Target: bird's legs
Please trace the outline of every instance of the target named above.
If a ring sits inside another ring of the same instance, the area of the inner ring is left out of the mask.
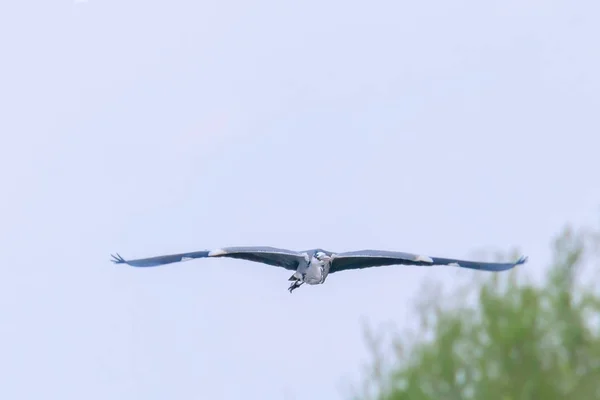
[[[289,286],[288,291],[291,293],[296,289],[301,286],[304,282],[300,280],[296,280]]]
[[[297,271],[288,279],[288,281],[292,281],[292,283],[287,290],[291,293],[303,284],[304,284],[304,278],[306,274],[307,273],[301,273]]]

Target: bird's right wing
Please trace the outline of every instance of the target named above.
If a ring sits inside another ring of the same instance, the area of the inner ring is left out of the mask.
[[[154,257],[130,260],[125,260],[118,254],[113,256],[112,262],[118,264],[122,263],[137,267],[150,267],[202,258],[224,257],[240,259],[276,266],[295,271],[300,263],[309,259],[306,254],[290,250],[263,246],[245,246],[243,247],[226,247],[210,251],[206,250],[187,253],[173,254]]]

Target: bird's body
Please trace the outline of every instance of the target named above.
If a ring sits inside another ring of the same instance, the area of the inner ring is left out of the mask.
[[[125,260],[119,255],[113,256],[113,262],[119,264],[123,263],[136,267],[150,267],[191,260],[198,258],[207,258],[224,257],[241,259],[281,267],[294,272],[288,280],[292,282],[288,290],[291,292],[303,284],[314,285],[319,285],[324,283],[330,274],[342,271],[393,265],[407,265],[422,266],[445,265],[485,271],[499,272],[511,269],[517,265],[525,263],[528,258],[522,257],[512,263],[481,262],[467,261],[455,259],[434,257],[394,251],[378,250],[365,250],[336,253],[320,249],[314,249],[299,252],[285,249],[259,246],[248,246],[244,247],[228,247],[210,251],[206,250],[147,258],[131,260]]]
[[[323,284],[329,273],[331,262],[331,257],[321,250],[314,250],[309,252],[305,252],[307,261],[300,263],[296,271],[288,280],[295,282],[290,287],[290,292],[304,283],[311,285]]]
[[[307,267],[304,278],[301,280],[310,285],[322,284],[326,276],[324,269],[324,264],[325,266],[326,261],[321,261],[315,257],[311,257],[310,263]]]

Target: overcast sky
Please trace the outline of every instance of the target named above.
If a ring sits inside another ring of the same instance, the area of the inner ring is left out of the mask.
[[[342,399],[348,383],[359,383],[361,366],[368,355],[362,335],[362,317],[375,326],[392,321],[401,327],[412,325],[412,301],[429,279],[452,283],[479,274],[454,268],[387,267],[332,275],[324,285],[287,292],[289,271],[239,260],[202,260],[159,268],[138,269],[110,264],[110,252],[129,258],[238,245],[268,245],[301,250],[316,247],[337,251],[373,248],[417,252],[434,256],[469,258],[479,249],[508,251],[516,247],[531,258],[523,269],[539,273],[548,259],[550,239],[567,222],[596,218],[599,205],[600,67],[598,1],[315,1],[163,1],[95,0],[79,3],[65,1],[6,2],[0,12],[0,176],[1,180],[0,399],[302,399],[319,400]]]

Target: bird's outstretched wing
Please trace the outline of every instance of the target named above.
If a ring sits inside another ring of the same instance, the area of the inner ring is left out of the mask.
[[[219,257],[225,257],[241,259],[249,261],[258,262],[295,271],[302,260],[306,262],[307,256],[303,253],[289,250],[270,247],[258,246],[246,246],[244,247],[226,247],[210,251],[206,250],[186,253],[175,254],[131,260],[125,260],[118,254],[113,256],[112,262],[117,264],[122,263],[137,267],[152,267],[177,262],[187,261],[198,258]]]
[[[145,258],[130,260],[126,260],[117,253],[116,255],[111,255],[112,259],[111,261],[116,264],[127,264],[136,267],[151,267],[163,265],[178,262],[188,261],[194,259],[208,257],[209,251],[199,251],[184,253],[164,255],[160,256]]]
[[[447,258],[431,257],[423,255],[402,252],[379,250],[361,250],[357,251],[338,253],[334,255],[329,273],[333,273],[347,270],[394,265],[411,265],[422,266],[445,265],[472,269],[486,271],[492,271],[497,272],[511,269],[517,265],[523,264],[527,261],[527,257],[521,257],[516,262],[510,263],[482,262],[469,261]]]

